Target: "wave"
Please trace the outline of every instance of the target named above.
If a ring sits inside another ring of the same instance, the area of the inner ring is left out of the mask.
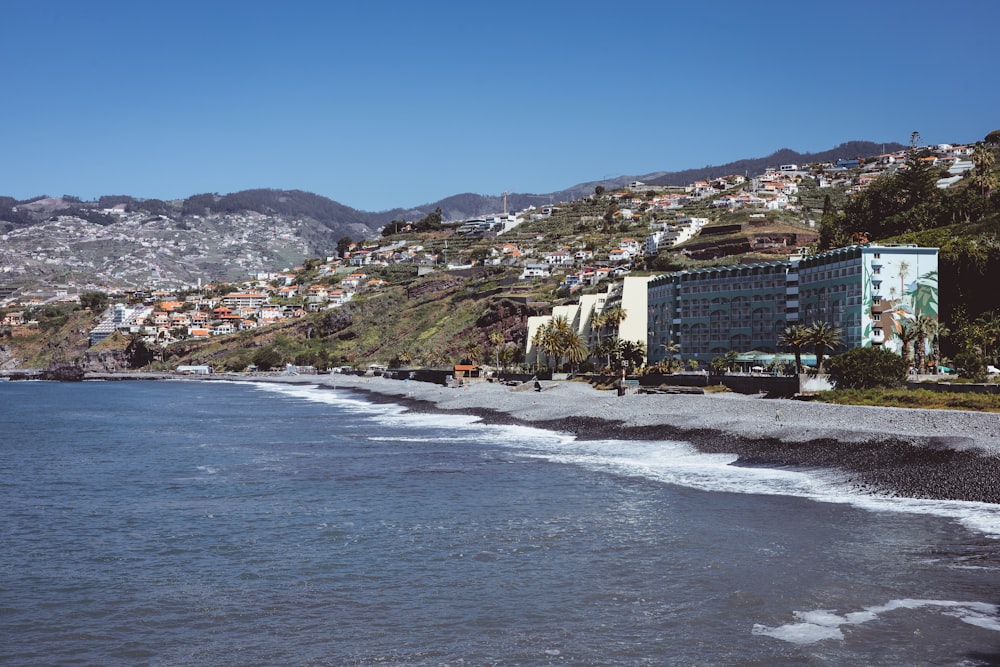
[[[913,610],[930,609],[980,628],[1000,632],[1000,609],[997,605],[980,602],[962,602],[942,600],[914,599],[899,599],[880,605],[867,607],[859,611],[842,614],[823,609],[803,612],[799,611],[794,612],[797,622],[771,627],[755,623],[752,629],[753,634],[767,636],[784,641],[801,645],[810,644],[825,640],[841,640],[845,638],[842,628],[846,626],[855,626],[877,620],[887,613],[902,609]]]
[[[702,453],[688,442],[670,441],[577,440],[573,435],[520,425],[488,425],[471,415],[410,412],[398,404],[374,403],[347,392],[321,388],[317,385],[295,385],[255,383],[255,387],[297,398],[333,405],[352,412],[366,414],[377,423],[416,428],[446,428],[450,432],[445,437],[427,436],[428,441],[466,441],[512,449],[525,456],[645,478],[704,491],[801,497],[816,501],[847,504],[870,511],[930,515],[960,522],[966,528],[993,538],[1000,538],[1000,506],[987,503],[880,496],[854,487],[843,473],[831,470],[770,468],[735,465],[738,455]],[[403,437],[419,443],[421,435],[408,434]]]
[[[706,491],[801,497],[821,502],[841,503],[876,512],[895,512],[935,516],[957,521],[967,528],[994,538],[1000,537],[1000,507],[987,503],[880,496],[854,487],[843,473],[834,470],[768,468],[734,465],[739,457],[734,454],[709,454],[700,452],[690,443],[672,441],[573,441],[554,451],[536,451],[532,455],[563,462],[616,471],[626,475],[636,475],[672,484]]]

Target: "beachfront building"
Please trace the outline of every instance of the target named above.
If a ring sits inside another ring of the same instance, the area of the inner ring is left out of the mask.
[[[677,272],[657,277],[649,282],[647,297],[649,336],[647,346],[649,363],[659,362],[670,354],[669,347],[676,344],[680,348],[672,356],[706,362],[731,350],[744,351],[777,352],[777,336],[787,324],[789,261],[743,265],[736,265]]]
[[[609,309],[617,306],[621,307],[625,315],[618,328],[617,336],[620,340],[638,343],[647,344],[647,333],[648,329],[647,316],[648,283],[652,280],[653,276],[624,276],[621,282],[609,290],[609,294],[603,309]]]
[[[669,355],[706,362],[730,351],[772,353],[789,351],[779,349],[778,340],[783,329],[788,325],[826,322],[842,330],[842,344],[848,348],[877,345],[899,352],[902,346],[898,336],[905,322],[923,316],[938,318],[937,271],[937,249],[903,245],[864,244],[773,262],[708,268],[660,275],[648,283],[648,363],[657,363]]]
[[[881,345],[898,353],[903,349],[899,335],[906,321],[912,322],[922,315],[936,320],[938,316],[938,248],[922,248],[912,245],[880,245],[867,244],[838,249],[802,258],[789,278],[797,278],[797,308],[790,309],[790,321],[808,325],[815,321],[829,322],[843,331],[843,342],[847,348]]]
[[[527,341],[525,353],[525,361],[530,367],[539,364],[543,359],[544,354],[534,344],[534,338],[539,328],[547,324],[557,317],[565,318],[571,329],[585,341],[589,348],[597,343],[597,334],[591,323],[591,319],[594,314],[602,312],[609,295],[605,293],[580,295],[578,303],[553,307],[552,315],[534,316],[528,317],[527,328]]]

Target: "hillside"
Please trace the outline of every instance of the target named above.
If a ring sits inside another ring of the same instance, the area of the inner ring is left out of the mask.
[[[344,237],[357,240],[377,237],[381,229],[393,221],[414,221],[439,208],[444,221],[455,221],[495,214],[504,210],[515,211],[577,200],[592,194],[597,183],[587,183],[549,194],[510,193],[505,197],[465,193],[411,208],[372,212],[360,211],[316,194],[297,190],[256,189],[222,195],[207,192],[176,201],[139,199],[126,195],[108,195],[89,202],[73,197],[39,197],[22,201],[0,196],[0,272],[4,284],[17,286],[34,285],[82,284],[139,287],[158,286],[167,288],[220,280],[238,280],[249,274],[296,266],[305,258],[331,255]],[[744,160],[718,166],[672,173],[659,172],[638,178],[651,183],[683,184],[708,175],[725,175],[789,161],[821,161],[875,154],[884,146],[870,142],[849,142],[824,153],[802,154],[784,149],[765,158]],[[610,185],[627,183],[634,177],[624,176],[603,183]]]
[[[207,270],[253,278],[238,286],[216,285],[155,296],[145,293],[124,296],[133,303],[168,311],[160,300],[178,300],[181,313],[193,311],[227,328],[197,338],[188,324],[177,325],[164,313],[161,325],[141,324],[86,351],[85,335],[97,316],[54,298],[42,307],[24,301],[11,307],[35,328],[17,322],[0,328],[0,366],[46,365],[55,361],[79,361],[94,369],[118,369],[137,363],[155,371],[190,362],[232,370],[288,363],[320,366],[381,364],[428,367],[489,360],[505,366],[518,364],[526,344],[528,318],[577,301],[583,293],[613,295],[616,277],[781,259],[798,250],[842,247],[863,238],[882,243],[913,243],[940,248],[941,319],[952,332],[944,344],[951,352],[977,350],[1000,354],[986,321],[1000,310],[1000,242],[1000,189],[996,185],[997,167],[980,167],[942,188],[947,166],[916,150],[896,167],[869,165],[821,186],[821,174],[766,174],[752,184],[739,177],[680,191],[648,187],[596,192],[523,217],[501,232],[473,233],[440,223],[444,213],[424,216],[425,225],[392,225],[372,243],[351,246],[343,259],[315,252],[306,240],[311,234],[330,243],[330,231],[319,219],[355,214],[358,226],[368,224],[363,214],[308,193],[263,190],[224,196],[200,195],[181,202],[152,204],[117,197],[87,204],[67,198],[46,198],[15,204],[16,214],[44,218],[41,222],[9,229],[0,252],[9,253],[27,230],[44,233],[25,246],[25,256],[53,276],[83,276],[82,252],[105,258],[99,274],[122,281],[185,275],[188,285]],[[276,313],[237,314],[238,326],[211,315],[229,291],[266,291]],[[337,293],[357,274],[347,299],[314,301],[312,288]],[[699,228],[683,239],[659,245],[656,234],[675,234],[696,219]],[[252,274],[311,257],[292,273]],[[475,205],[475,195],[460,195],[441,203],[456,208]],[[976,165],[997,157],[995,148],[975,146]],[[781,199],[783,188],[798,194],[800,206]],[[47,255],[36,248],[43,240],[51,245]],[[655,252],[642,252],[649,238]]]

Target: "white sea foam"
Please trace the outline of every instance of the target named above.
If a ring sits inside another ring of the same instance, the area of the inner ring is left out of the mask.
[[[872,511],[909,513],[935,516],[958,521],[968,528],[992,537],[1000,537],[1000,507],[987,503],[876,496],[851,486],[842,473],[826,470],[800,470],[733,466],[738,457],[732,454],[708,454],[699,452],[689,443],[666,441],[570,441],[558,442],[556,447],[532,448],[532,455],[556,461],[616,471],[629,475],[638,475],[668,483],[708,491],[801,497],[823,502],[842,503]]]
[[[516,449],[529,456],[645,477],[672,484],[709,491],[802,497],[823,502],[842,503],[877,512],[900,512],[935,516],[957,521],[973,531],[1000,538],[1000,507],[986,503],[875,496],[850,486],[843,475],[832,471],[779,469],[735,466],[736,454],[701,454],[689,443],[670,441],[576,440],[572,435],[523,426],[486,425],[471,415],[410,412],[393,403],[373,403],[348,392],[321,388],[317,385],[296,385],[277,383],[254,383],[254,387],[296,398],[338,406],[356,413],[367,414],[378,423],[422,427],[447,427],[450,431],[449,438]]]
[[[348,411],[373,415],[384,415],[397,414],[403,412],[405,408],[397,404],[389,403],[374,403],[357,397],[350,392],[338,391],[334,389],[322,388],[318,385],[299,385],[280,383],[249,383],[259,390],[283,395],[312,402],[338,406]]]
[[[901,599],[890,601],[883,605],[868,607],[860,611],[840,614],[831,610],[795,611],[796,622],[774,627],[759,624],[755,624],[752,630],[753,634],[766,636],[797,644],[811,644],[819,641],[844,638],[843,626],[858,626],[881,618],[887,614],[900,609],[915,610],[927,610],[955,618],[965,623],[988,630],[1000,632],[1000,607],[990,603],[918,599]]]

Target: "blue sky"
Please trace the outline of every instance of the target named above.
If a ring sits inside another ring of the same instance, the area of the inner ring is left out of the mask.
[[[602,178],[691,168],[769,154],[783,147],[814,153],[854,139],[907,143],[916,129],[926,144],[974,141],[1000,126],[1000,57],[995,46],[1000,4],[994,0],[877,0],[818,3],[673,2],[637,0],[621,5],[583,1],[510,0],[502,3],[384,1],[379,3],[218,1],[1,0],[0,5],[0,122],[0,196],[73,195],[89,200],[107,193],[166,199],[260,187],[308,190],[365,211],[415,206],[458,193],[547,192]]]

